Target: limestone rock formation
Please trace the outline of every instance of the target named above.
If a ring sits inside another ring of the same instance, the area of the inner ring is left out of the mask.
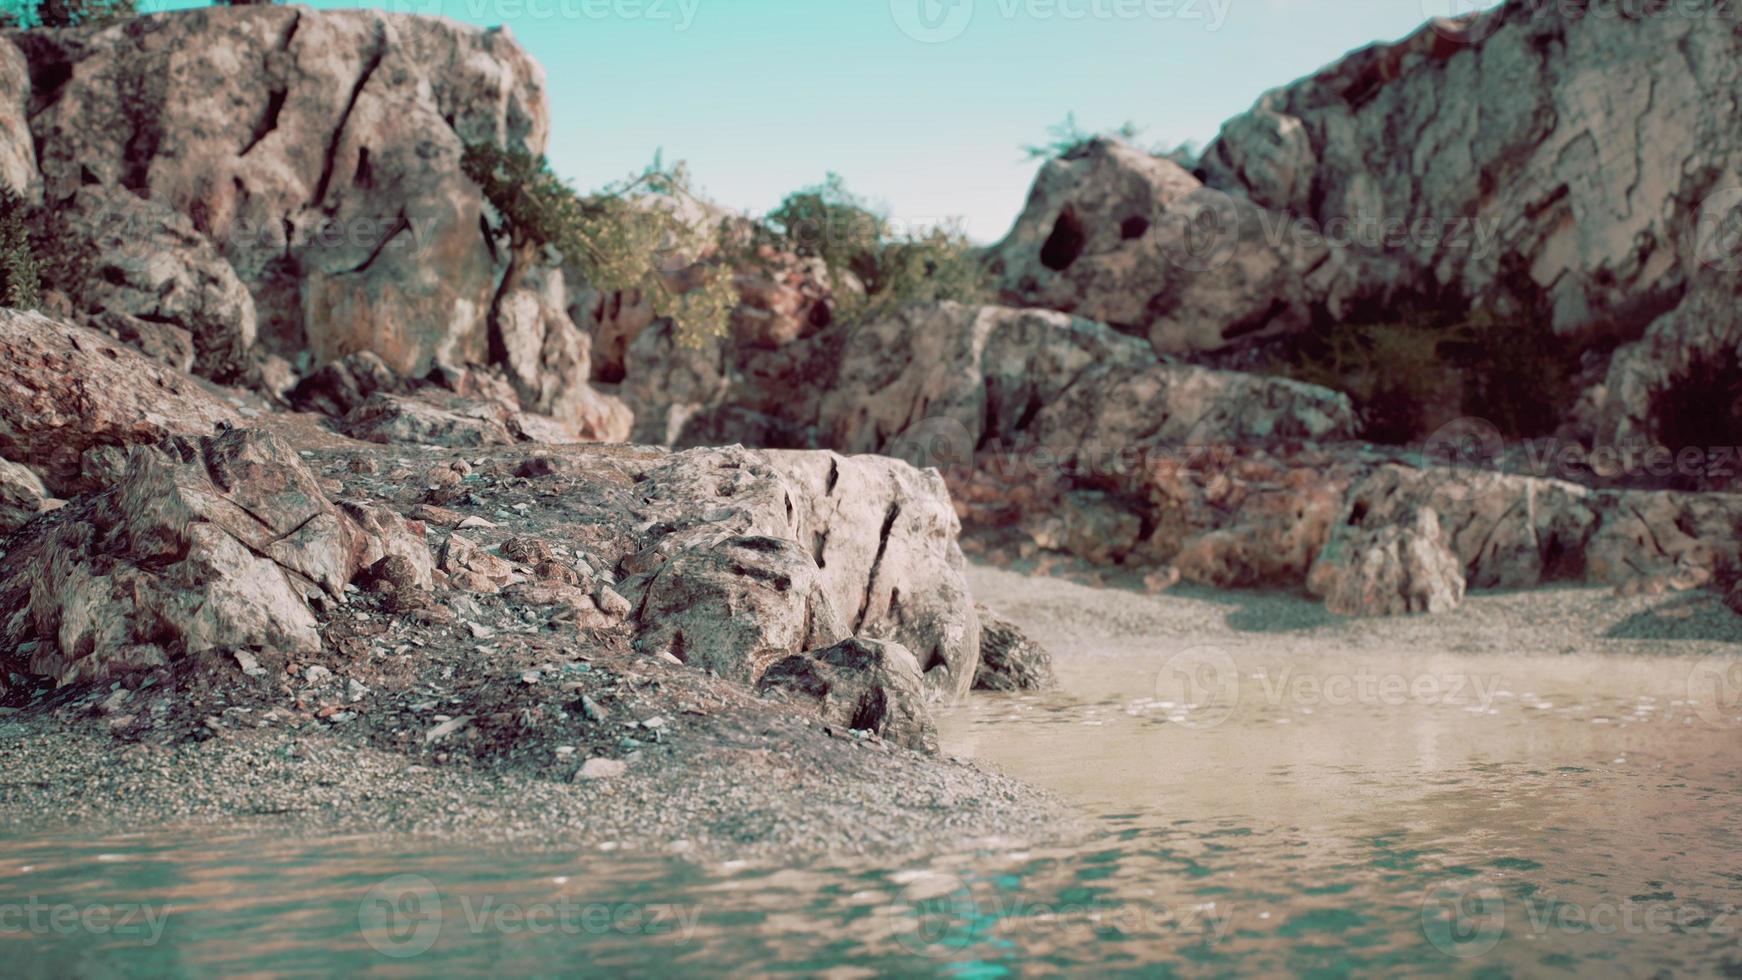
[[[159,203],[139,198],[125,188],[94,186],[80,189],[62,206],[70,229],[90,242],[98,255],[87,299],[101,311],[110,328],[148,351],[158,346],[145,338],[166,326],[187,333],[192,350],[192,370],[204,378],[231,379],[242,373],[256,338],[255,302],[224,259],[186,217]]]
[[[1156,157],[1117,140],[1095,139],[1045,165],[1014,228],[989,254],[1002,299],[1013,305],[1046,307],[1113,324],[1150,340],[1160,354],[1179,354],[1219,348],[1236,341],[1302,329],[1336,292],[1342,264],[1327,245],[1290,235],[1275,215],[1199,180],[1172,160]]]
[[[1466,309],[1552,335],[1551,343],[1583,354],[1584,400],[1564,420],[1577,435],[1609,445],[1687,440],[1661,404],[1709,371],[1742,373],[1742,326],[1734,274],[1742,265],[1742,185],[1736,178],[1742,131],[1728,105],[1742,90],[1738,10],[1719,0],[1642,7],[1627,13],[1514,0],[1454,28],[1435,21],[1402,41],[1372,45],[1262,97],[1252,110],[1227,122],[1192,173],[1116,141],[1093,140],[1045,166],[1011,235],[990,252],[1005,300],[1069,311],[1148,336],[1162,353],[1210,352],[1274,333],[1349,319],[1401,319],[1422,308]]]
[[[781,659],[769,666],[757,684],[764,693],[778,690],[813,704],[827,722],[847,730],[869,731],[894,744],[929,753],[938,752],[938,735],[927,705],[919,664],[911,652],[897,643],[850,638],[832,646]]]
[[[693,550],[711,551],[740,536],[793,542],[815,569],[815,579],[846,631],[820,644],[786,651],[795,654],[849,635],[894,641],[916,652],[930,687],[946,699],[957,699],[969,690],[979,653],[979,626],[964,579],[965,562],[955,539],[960,526],[941,478],[887,458],[842,456],[818,452],[752,451],[732,448],[683,452],[643,474],[639,491],[646,502],[648,520],[663,533],[622,563],[625,596],[655,595],[664,565]],[[797,562],[780,574],[793,584],[809,581]],[[644,609],[643,619],[659,620]]]
[[[487,360],[485,326],[505,261],[479,233],[485,203],[458,167],[463,140],[478,140],[539,151],[548,129],[541,68],[501,29],[479,30],[447,21],[365,12],[255,6],[182,11],[110,28],[30,32],[18,38],[35,78],[54,80],[33,90],[31,124],[47,195],[62,201],[87,184],[126,190],[177,211],[213,244],[256,298],[262,337],[274,351],[311,350],[318,364],[365,348],[404,375],[422,375],[438,357],[456,364]]]
[[[0,308],[0,456],[34,468],[52,491],[63,496],[95,487],[101,476],[86,457],[89,451],[155,442],[168,435],[210,435],[216,425],[240,423],[237,412],[193,379],[164,368],[95,331],[24,312]]]
[[[1324,597],[1328,610],[1344,616],[1388,616],[1450,612],[1461,604],[1466,590],[1463,564],[1446,544],[1437,515],[1429,508],[1416,511],[1413,523],[1364,526],[1345,524],[1336,529],[1308,579],[1309,589]]]
[[[980,663],[973,685],[975,690],[996,691],[1044,690],[1056,686],[1051,652],[1030,638],[1015,624],[993,612],[982,604],[977,609],[982,627]]]
[[[911,307],[850,330],[839,325],[773,351],[743,348],[686,350],[657,329],[644,332],[630,352],[630,374],[623,393],[638,417],[637,437],[689,445],[737,432],[736,438],[776,445],[821,446],[848,453],[889,452],[923,466],[966,461],[977,449],[1048,449],[1053,455],[1091,452],[1107,458],[1131,457],[1144,447],[1342,439],[1354,435],[1354,412],[1345,396],[1296,382],[1163,362],[1143,343],[1096,323],[1047,311],[945,304]]]
[[[776,660],[832,644],[850,635],[820,579],[820,572],[809,553],[795,541],[773,537],[744,536],[731,538],[714,547],[687,550],[663,565],[649,583],[638,614],[642,628],[639,639],[645,649],[668,652],[679,660],[741,683],[756,684]]]
[[[267,647],[296,652],[318,651],[322,643],[306,596],[319,592],[336,601],[372,550],[367,533],[330,502],[296,454],[277,438],[251,430],[233,430],[210,438],[168,440],[154,447],[132,447],[122,479],[105,491],[78,501],[15,540],[0,587],[0,606],[10,613],[0,624],[0,637],[9,649],[28,651],[29,671],[62,682],[104,678],[123,670],[166,664],[170,659],[212,651]]]

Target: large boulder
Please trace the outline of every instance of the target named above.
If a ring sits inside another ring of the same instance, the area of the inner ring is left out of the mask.
[[[1735,365],[1742,338],[1733,278],[1742,260],[1737,241],[1742,124],[1726,106],[1742,94],[1742,40],[1736,8],[1717,0],[1645,6],[1626,14],[1552,4],[1509,3],[1455,27],[1437,21],[1401,42],[1365,48],[1307,78],[1266,94],[1250,113],[1228,122],[1199,167],[1209,185],[1322,230],[1340,221],[1391,232],[1383,251],[1349,262],[1364,296],[1436,301],[1542,324],[1563,343],[1603,352],[1623,341],[1603,380],[1589,391],[1576,419],[1581,434],[1608,445],[1674,440],[1679,433],[1661,417],[1663,397],[1689,385],[1700,362]]]
[[[0,37],[0,186],[27,196],[33,196],[39,185],[34,146],[28,127],[28,112],[31,90],[28,66],[19,50],[6,37]]]
[[[729,595],[745,586],[731,570],[733,563],[752,572],[778,559],[780,572],[763,568],[762,581],[782,580],[806,597],[812,576],[848,635],[893,641],[916,653],[931,690],[950,701],[965,694],[974,676],[980,645],[979,624],[964,579],[965,562],[956,540],[959,524],[941,477],[886,457],[845,457],[823,452],[750,451],[733,447],[682,452],[641,474],[636,488],[649,533],[638,552],[619,563],[626,578],[621,589],[631,600],[683,592],[683,579],[700,576],[712,594]],[[732,540],[749,538],[792,543],[753,562]],[[655,630],[648,642],[664,650],[673,636],[645,606],[640,617]],[[739,556],[720,571],[721,553]],[[824,605],[807,599],[803,606],[814,613]],[[681,575],[664,570],[676,564]]]
[[[88,456],[93,450],[156,442],[168,435],[210,435],[216,426],[240,423],[240,418],[231,407],[186,376],[164,368],[95,331],[26,312],[0,309],[0,456],[36,469],[53,492],[66,496],[98,486],[107,473]]]
[[[938,750],[938,734],[926,702],[925,689],[918,663],[911,652],[897,643],[851,638],[827,648],[781,659],[768,667],[758,682],[758,689],[764,693],[780,691],[800,701],[810,703],[827,722],[850,731],[868,731],[902,747],[935,754]]]
[[[1222,348],[1236,341],[1302,329],[1318,311],[1343,312],[1334,302],[1342,263],[1326,244],[1290,234],[1285,219],[1206,184],[1172,160],[1147,153],[1116,139],[1095,139],[1045,164],[1012,231],[988,253],[1002,300],[1013,305],[1047,307],[1106,322],[1150,340],[1160,354],[1178,354]]]
[[[1463,564],[1446,544],[1437,515],[1430,509],[1416,510],[1413,523],[1362,527],[1347,523],[1337,529],[1309,575],[1308,587],[1324,598],[1329,611],[1347,616],[1390,616],[1449,612],[1461,605],[1466,587]]]
[[[1742,125],[1726,105],[1742,90],[1737,11],[1720,0],[1641,6],[1638,15],[1554,4],[1508,3],[1455,31],[1438,21],[1397,43],[1373,45],[1262,97],[1251,112],[1229,122],[1199,164],[1208,185],[1326,230],[1343,221],[1393,232],[1363,275],[1384,280],[1383,287],[1426,296],[1449,292],[1464,304],[1505,314],[1541,316],[1559,336],[1575,341],[1600,333],[1635,332],[1678,302],[1698,264],[1694,237],[1713,194],[1733,197]]]
[[[192,349],[191,370],[206,378],[231,379],[242,373],[256,338],[255,302],[224,259],[186,217],[157,202],[145,200],[122,188],[99,185],[80,189],[64,207],[69,229],[93,245],[96,259],[85,301],[103,313],[106,327],[148,352],[158,352],[162,345],[149,340],[166,325],[186,333]]]
[[[749,685],[758,682],[773,662],[834,643],[850,635],[820,579],[820,572],[807,550],[794,541],[768,537],[747,536],[728,539],[716,547],[691,549],[664,564],[649,584],[638,614],[641,625],[640,641],[645,648],[665,652],[683,662]]]
[[[61,681],[105,679],[119,671],[165,665],[175,658],[236,649],[267,648],[307,654],[322,646],[307,597],[318,592],[337,602],[362,564],[383,548],[329,500],[296,454],[277,438],[252,430],[232,430],[211,438],[168,440],[156,447],[132,447],[122,477],[106,491],[83,499],[27,529],[8,554],[7,573],[0,577],[0,606],[10,613],[0,624],[0,650],[15,651],[21,671]]]
[[[477,140],[539,153],[549,130],[542,71],[504,28],[479,29],[436,18],[266,5],[185,10],[98,28],[31,31],[16,37],[34,78],[30,122],[46,193],[59,201],[90,185],[128,192],[183,215],[225,258],[256,300],[261,338],[270,350],[292,356],[307,348],[318,363],[370,349],[401,375],[420,376],[438,359],[457,365],[488,360],[487,325],[507,260],[479,229],[491,219],[480,192],[459,169],[463,143]]]
[[[846,332],[839,347],[837,376],[821,390],[817,424],[822,443],[843,452],[880,452],[893,443],[916,446],[958,428],[969,445],[951,448],[969,452],[980,446],[1033,447],[1116,456],[1144,445],[1207,445],[1344,439],[1354,435],[1355,417],[1346,396],[1298,382],[1163,362],[1144,344],[1092,321],[1044,311],[946,303],[912,307]]]
[[[982,637],[980,662],[973,686],[975,690],[1002,692],[1044,690],[1056,686],[1052,654],[1047,648],[1029,638],[1021,628],[981,604],[977,609],[982,624]]]
[[[1303,383],[1162,361],[1146,344],[1101,324],[1053,312],[943,303],[911,306],[859,325],[836,325],[774,350],[722,344],[687,349],[661,327],[645,330],[631,349],[623,394],[637,415],[637,439],[683,445],[739,440],[777,446],[820,446],[848,453],[890,453],[925,466],[967,461],[978,449],[1049,450],[1055,455],[1096,456],[1105,465],[1132,460],[1147,447],[1349,439],[1357,424],[1347,397]]]

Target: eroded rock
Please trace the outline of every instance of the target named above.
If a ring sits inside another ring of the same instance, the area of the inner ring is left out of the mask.
[[[1437,515],[1430,509],[1416,510],[1413,523],[1361,527],[1344,524],[1335,532],[1309,575],[1308,588],[1324,597],[1328,609],[1337,615],[1374,617],[1451,612],[1461,604],[1466,590],[1463,564],[1447,545]]]
[[[688,550],[663,565],[649,584],[638,615],[643,649],[668,652],[683,662],[744,683],[756,683],[772,663],[786,656],[828,645],[850,635],[822,583],[820,573],[809,554],[792,541],[767,537],[733,537],[714,547]]]
[[[51,498],[41,480],[28,468],[0,458],[0,534],[9,533],[24,525],[41,513],[51,508]]]
[[[973,684],[975,690],[1007,692],[1045,690],[1056,686],[1051,652],[1027,636],[1022,629],[980,604],[977,608],[982,630],[980,663]]]
[[[337,601],[370,550],[366,534],[330,503],[295,453],[274,437],[254,430],[233,430],[211,438],[169,440],[157,447],[132,447],[123,476],[113,487],[67,506],[54,519],[31,526],[8,554],[7,572],[0,580],[0,607],[12,611],[0,627],[7,650],[29,650],[24,672],[47,676],[63,683],[168,663],[173,658],[219,650],[267,648],[296,652],[317,651],[322,643],[306,597],[318,591]]]
[[[97,487],[105,472],[101,466],[87,467],[86,454],[100,449],[154,443],[168,435],[210,435],[218,425],[239,424],[239,415],[189,377],[170,371],[95,331],[21,311],[0,309],[0,456],[36,469],[52,492],[64,496]]]
[[[895,744],[932,754],[938,751],[937,731],[926,703],[926,693],[918,662],[901,644],[853,638],[825,648],[778,660],[767,668],[756,686],[765,693],[778,690],[814,705],[826,722],[844,729],[872,732]]]

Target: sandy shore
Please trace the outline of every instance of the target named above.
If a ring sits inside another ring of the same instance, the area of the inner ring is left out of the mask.
[[[627,729],[649,716],[673,719],[635,754],[624,775],[606,780],[572,780],[580,752],[532,733],[505,758],[486,764],[469,755],[394,751],[389,731],[292,715],[259,717],[230,710],[200,739],[122,740],[105,733],[93,695],[5,713],[0,728],[0,826],[11,837],[43,833],[107,834],[181,827],[207,827],[277,834],[374,834],[683,855],[800,860],[828,856],[920,855],[1012,842],[1059,843],[1093,831],[1068,801],[962,760],[936,759],[826,730],[811,717],[678,667],[624,655],[624,661],[599,660],[585,676]],[[1709,594],[1622,598],[1591,588],[1473,596],[1462,610],[1441,617],[1375,621],[1338,620],[1305,597],[1183,589],[1160,596],[976,566],[971,580],[976,596],[1072,656],[1093,656],[1081,637],[1175,638],[1183,642],[1282,642],[1354,650],[1430,649],[1485,656],[1590,651],[1734,656],[1742,623]]]

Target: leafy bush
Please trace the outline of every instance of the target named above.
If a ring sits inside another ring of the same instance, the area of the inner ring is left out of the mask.
[[[1279,343],[1261,370],[1348,393],[1361,419],[1364,437],[1377,443],[1404,444],[1417,441],[1460,415],[1487,419],[1509,438],[1528,438],[1552,433],[1573,401],[1577,351],[1555,340],[1537,325],[1479,314],[1457,319],[1428,312],[1385,323],[1341,323]]]
[[[136,0],[0,0],[0,28],[60,28],[109,23],[137,16]]]
[[[718,251],[719,229],[687,223],[678,211],[689,193],[684,168],[665,169],[658,161],[640,175],[591,195],[581,195],[553,173],[545,157],[480,143],[467,145],[461,166],[505,220],[509,239],[510,267],[502,292],[512,289],[531,265],[573,263],[590,285],[604,292],[640,290],[651,299],[655,314],[673,319],[681,339],[693,344],[723,333],[736,298],[731,289],[729,269],[703,268],[700,282],[680,291],[667,278]]]
[[[38,266],[30,239],[27,221],[29,209],[28,204],[9,188],[0,187],[0,306],[31,310],[38,306],[40,280]]]
[[[822,258],[829,271],[838,314],[848,319],[863,319],[909,303],[946,301],[981,302],[989,293],[989,279],[970,242],[957,226],[944,225],[898,233],[887,216],[848,190],[839,174],[830,174],[823,184],[790,194],[765,220],[764,236],[770,243],[802,256]]]

